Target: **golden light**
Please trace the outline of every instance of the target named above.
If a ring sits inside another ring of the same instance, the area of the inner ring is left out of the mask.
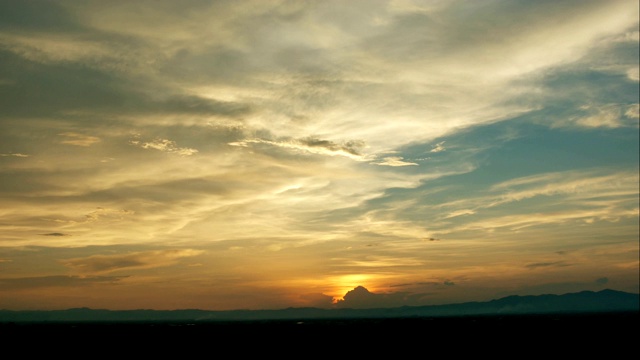
[[[350,274],[346,275],[342,275],[334,277],[327,279],[330,285],[331,289],[327,291],[327,295],[333,296],[333,301],[334,303],[343,298],[346,293],[352,290],[358,286],[363,286],[371,291],[369,283],[375,276],[371,274]]]

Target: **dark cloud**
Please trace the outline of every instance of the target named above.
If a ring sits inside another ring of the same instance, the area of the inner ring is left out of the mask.
[[[0,2],[0,29],[20,29],[52,32],[53,31],[63,31],[76,30],[80,29],[73,15],[68,12],[53,1],[19,0],[4,0]]]
[[[358,156],[362,155],[361,150],[365,145],[364,141],[352,140],[339,144],[332,141],[319,139],[312,137],[309,137],[298,140],[300,144],[312,148],[323,148],[332,151],[332,152],[343,151],[350,154]]]
[[[441,281],[434,281],[424,282],[410,283],[391,285],[391,287],[400,287],[417,286],[415,285],[422,286],[426,285],[429,286],[441,286],[439,285],[452,286],[456,284],[453,281],[449,280],[445,280]]]
[[[603,278],[599,278],[594,281],[598,284],[603,285],[607,284],[609,280],[607,277],[601,277]]]
[[[60,237],[65,236],[70,236],[72,235],[68,234],[57,232],[54,232],[50,233],[41,234],[39,235],[48,236]]]
[[[343,298],[336,301],[335,306],[341,308],[374,308],[393,307],[407,305],[417,305],[424,295],[425,294],[411,294],[403,292],[399,292],[379,294],[373,293],[369,291],[363,286],[358,286],[352,290],[347,292]]]
[[[525,265],[525,267],[530,269],[534,269],[542,267],[562,267],[571,266],[571,264],[567,264],[566,262],[559,261],[555,261],[557,262],[544,262],[532,263]]]
[[[377,294],[372,293],[362,286],[358,286],[352,290],[348,291],[342,299],[337,301],[336,304],[339,307],[352,307],[356,308],[365,307],[376,307],[378,303],[381,296]]]
[[[67,110],[92,109],[110,110],[119,109],[128,104],[130,100],[141,97],[130,90],[125,90],[131,82],[96,69],[92,69],[85,66],[73,66],[63,63],[46,64],[32,61],[11,53],[4,51],[0,47],[0,77],[7,82],[0,87],[0,105],[3,109],[2,117],[16,117],[49,116],[60,114]]]
[[[88,50],[86,55],[81,49],[77,58],[56,58],[57,55],[18,44],[6,43],[0,40],[0,106],[3,110],[0,117],[9,119],[57,116],[69,123],[85,126],[96,126],[88,122],[85,115],[75,114],[95,114],[110,123],[119,123],[124,118],[142,115],[175,115],[180,114],[201,117],[217,117],[238,119],[254,111],[249,103],[217,100],[181,93],[182,90],[171,89],[141,74],[133,54],[134,49],[146,46],[126,38],[105,38],[101,33],[83,33],[88,44],[96,47],[95,54]],[[73,44],[74,48],[82,49],[82,44]],[[44,43],[49,40],[40,40]]]
[[[177,93],[147,82],[148,80],[117,72],[65,63],[38,63],[0,49],[0,76],[5,82],[0,88],[0,104],[3,108],[2,117],[21,117],[63,115],[69,120],[68,113],[81,110],[111,114],[115,113],[121,116],[147,114],[181,114],[237,118],[252,112],[250,104],[228,101],[222,101]],[[156,94],[149,95],[139,90],[146,87],[156,87]],[[158,97],[157,93],[166,94]]]
[[[0,279],[0,290],[15,290],[36,288],[49,287],[69,287],[90,286],[95,284],[114,283],[128,276],[95,276],[91,277],[69,276],[61,275],[57,276],[31,277],[15,278],[8,278]]]

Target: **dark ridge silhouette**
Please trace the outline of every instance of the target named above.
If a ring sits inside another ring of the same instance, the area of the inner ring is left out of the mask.
[[[113,310],[82,308],[48,311],[22,311],[0,310],[0,323],[112,322],[121,323],[146,322],[190,322],[194,323],[252,321],[293,320],[301,321],[318,320],[398,319],[419,318],[486,316],[506,316],[515,315],[522,316],[563,314],[570,315],[616,313],[638,313],[640,309],[640,295],[607,289],[598,292],[586,291],[561,295],[511,296],[485,302],[469,302],[443,305],[423,306],[406,306],[391,308],[356,309],[350,308],[329,309],[311,308],[289,308],[277,310],[245,310],[213,311],[193,309],[173,310]]]
[[[637,351],[639,308],[639,294],[605,290],[598,292],[588,291],[563,295],[511,296],[485,302],[470,302],[446,305],[368,309],[345,309],[291,308],[276,310],[250,310],[212,311],[189,309],[168,311],[140,310],[115,311],[100,309],[79,308],[56,311],[16,311],[0,310],[0,337],[7,348],[33,355],[39,352],[44,356],[55,354],[91,356],[97,351],[101,356],[112,355],[118,357],[134,354],[148,358],[156,354],[165,357],[172,354],[179,358],[199,357],[210,354],[237,355],[311,357],[380,358],[383,354],[393,359],[406,356],[470,355],[476,358],[480,354],[509,358],[561,355],[573,358],[598,355],[604,358],[625,358]]]

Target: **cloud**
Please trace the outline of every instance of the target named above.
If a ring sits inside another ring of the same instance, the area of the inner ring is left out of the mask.
[[[619,222],[627,224],[638,214],[637,200],[639,179],[636,171],[621,171],[613,172],[610,168],[584,169],[540,174],[512,179],[495,184],[486,189],[480,187],[474,192],[477,196],[466,196],[464,200],[446,201],[438,204],[438,196],[430,196],[431,205],[423,205],[423,212],[443,221],[433,221],[429,228],[431,234],[438,236],[448,234],[479,230],[491,232],[498,231],[529,231],[536,227],[540,229],[544,227],[562,227],[570,225],[598,227],[608,223]],[[469,211],[475,212],[473,217],[465,216]],[[442,214],[459,215],[447,216]]]
[[[71,235],[63,233],[57,232],[54,232],[50,233],[41,234],[39,235],[48,236],[60,237],[65,236],[71,236]]]
[[[182,148],[177,146],[175,141],[170,140],[166,139],[155,139],[149,142],[143,142],[138,139],[130,140],[130,144],[145,149],[153,149],[169,153],[172,153],[185,156],[190,156],[198,153],[198,150],[191,148]]]
[[[640,104],[636,103],[637,104],[632,104],[628,106],[627,110],[625,112],[625,116],[631,119],[639,120],[637,119],[640,118]]]
[[[64,265],[80,273],[106,273],[123,270],[147,269],[172,265],[177,263],[180,259],[200,255],[204,251],[191,249],[181,249],[179,250],[169,250],[140,252],[112,255],[94,255],[89,257],[68,259],[61,261]]]
[[[606,277],[601,277],[603,278],[597,278],[595,282],[600,285],[604,285],[608,283],[609,281],[610,280]]]
[[[72,132],[64,132],[57,135],[63,136],[67,138],[66,140],[62,140],[61,143],[66,144],[78,146],[88,147],[95,143],[100,142],[100,140],[98,137],[81,134]]]
[[[309,137],[298,140],[299,143],[310,148],[314,148],[325,149],[331,152],[342,152],[356,156],[361,156],[361,150],[365,145],[364,141],[351,140],[340,144],[328,140],[324,140],[312,137]]]
[[[312,137],[305,138],[274,141],[256,138],[243,140],[229,143],[229,145],[234,146],[246,147],[250,144],[266,144],[278,147],[291,149],[316,154],[334,156],[338,155],[361,161],[366,158],[361,152],[365,145],[364,141],[352,140],[341,143],[337,143],[329,140],[324,140]]]
[[[435,153],[445,151],[445,149],[444,145],[445,141],[442,141],[433,146],[431,150],[430,151],[431,153]]]
[[[30,156],[30,155],[18,153],[7,153],[9,154],[4,153],[2,154],[0,154],[0,157],[18,157],[25,158]]]
[[[74,38],[61,33],[55,34],[28,34],[4,33],[0,32],[0,41],[6,49],[28,60],[39,63],[60,62],[82,62],[92,64],[97,64],[101,63],[105,64],[114,63],[125,58],[125,54],[118,54],[105,44],[95,40]]]
[[[381,294],[373,293],[362,286],[359,286],[347,292],[342,299],[336,299],[335,306],[339,308],[377,308],[401,306],[410,303],[413,296],[409,293],[399,292]]]
[[[379,256],[367,256],[366,258],[360,259],[355,259],[349,260],[345,259],[343,266],[347,266],[359,268],[380,268],[387,267],[410,266],[419,266],[423,264],[423,261],[420,259],[408,257]],[[373,247],[379,244],[368,244],[367,247]]]
[[[571,265],[561,261],[557,261],[553,262],[544,262],[532,263],[525,265],[525,267],[531,269],[535,269],[543,267],[562,267],[571,266]]]
[[[407,166],[417,166],[418,164],[416,163],[403,161],[403,157],[385,157],[384,156],[383,161],[378,162],[374,162],[374,164],[384,166],[398,167]]]
[[[621,116],[624,112],[624,108],[616,104],[609,105],[596,107],[588,106],[583,107],[583,109],[591,113],[591,115],[574,119],[573,122],[577,125],[592,128],[600,127],[611,128],[615,128],[627,125],[622,121]]]
[[[440,239],[432,237],[429,237],[422,240],[432,242],[436,241],[440,241]]]
[[[455,227],[450,228],[447,232],[452,231],[482,230],[492,232],[501,228],[510,231],[520,231],[527,228],[535,227],[545,225],[560,225],[564,224],[577,223],[581,221],[590,221],[590,219],[596,219],[600,221],[617,222],[624,218],[629,219],[635,217],[639,214],[637,209],[611,209],[603,207],[590,210],[568,210],[561,212],[529,213],[501,216],[468,223]]]
[[[100,220],[122,220],[125,216],[134,214],[134,211],[130,210],[121,210],[99,207],[93,211],[85,215],[85,222],[92,222]]]
[[[596,195],[601,196],[608,194],[612,196],[625,194],[630,195],[637,194],[638,173],[622,171],[612,174],[606,170],[601,171],[597,170],[576,170],[539,174],[510,180],[493,185],[490,190],[500,194],[501,199],[490,206],[505,202],[518,201],[542,195],[546,196],[563,194],[588,197]]]
[[[392,288],[412,287],[410,288],[420,289],[420,292],[410,292],[406,291],[379,293],[375,293],[371,292],[362,286],[358,286],[346,293],[342,299],[334,299],[334,306],[338,308],[378,308],[408,306],[420,306],[433,300],[434,290],[438,292],[444,292],[455,291],[456,283],[448,279],[443,280],[392,285],[388,286]],[[428,289],[427,293],[422,291]]]
[[[450,218],[467,215],[472,215],[476,213],[476,211],[475,210],[467,209],[462,209],[450,213],[445,216],[444,218]]]
[[[629,69],[626,74],[629,79],[636,82],[640,81],[640,70],[638,67],[634,67]]]
[[[40,288],[51,287],[76,287],[91,286],[97,284],[113,284],[128,276],[75,276],[53,275],[54,276],[33,277],[11,278],[0,278],[0,289],[5,290],[16,290]]]
[[[336,307],[354,308],[379,307],[383,296],[369,292],[365,287],[361,286],[357,286],[357,287],[349,291],[345,294],[343,298],[336,301]]]

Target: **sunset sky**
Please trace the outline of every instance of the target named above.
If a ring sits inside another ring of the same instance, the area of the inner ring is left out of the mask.
[[[609,289],[639,293],[639,1],[552,0],[222,1],[204,0],[90,1],[0,0],[0,309],[61,309],[79,307],[111,309],[276,309],[290,307],[378,307],[483,301],[509,295],[531,295]]]

